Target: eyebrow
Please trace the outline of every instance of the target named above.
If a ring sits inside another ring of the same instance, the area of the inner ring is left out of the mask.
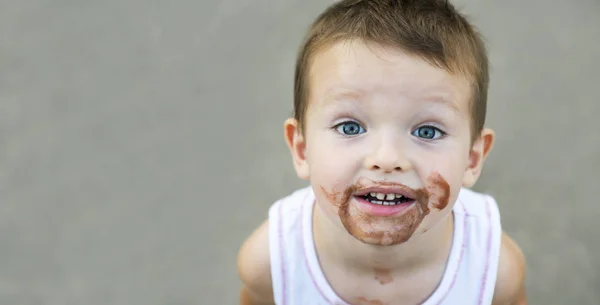
[[[328,103],[342,99],[354,100],[357,101],[362,100],[365,95],[363,92],[355,90],[336,89],[332,89],[325,92],[323,100],[327,103]]]
[[[464,116],[463,115],[453,99],[449,99],[446,97],[439,95],[434,95],[423,99],[423,101],[431,103],[444,105],[449,107],[455,113],[460,116]]]
[[[363,99],[365,95],[365,93],[358,90],[338,89],[332,89],[325,93],[325,97],[323,99],[326,104],[330,104],[341,99],[346,99],[349,101],[359,101]],[[418,98],[419,102],[424,102],[438,104],[447,106],[454,112],[459,116],[463,116],[459,108],[456,104],[453,98],[450,97],[446,94],[430,94]]]

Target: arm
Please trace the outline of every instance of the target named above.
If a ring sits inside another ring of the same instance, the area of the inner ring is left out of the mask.
[[[269,243],[268,230],[268,221],[265,221],[260,227],[256,229],[244,243],[239,251],[237,261],[238,273],[243,283],[240,294],[240,305],[275,305],[273,294],[270,270]]]
[[[524,256],[519,247],[509,236],[503,233],[502,238],[497,278],[492,305],[527,305],[526,291],[525,286],[525,261]]]

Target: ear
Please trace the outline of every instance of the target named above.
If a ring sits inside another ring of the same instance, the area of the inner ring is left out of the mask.
[[[284,126],[284,131],[285,139],[292,156],[294,166],[298,176],[302,179],[309,180],[310,174],[309,167],[305,156],[306,144],[305,138],[300,129],[299,128],[299,124],[297,120],[293,118],[290,118],[285,121]]]
[[[467,167],[464,174],[463,179],[463,186],[468,187],[472,187],[478,179],[482,171],[483,165],[487,157],[493,146],[495,138],[495,133],[490,129],[483,129],[481,133],[478,137],[473,144],[469,153],[469,157]]]

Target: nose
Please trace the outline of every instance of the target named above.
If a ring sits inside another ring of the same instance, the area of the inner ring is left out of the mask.
[[[402,147],[401,141],[397,140],[393,140],[381,141],[371,153],[365,159],[365,166],[368,170],[381,171],[384,173],[391,173],[397,171],[409,171],[412,167],[410,160],[406,155],[406,147]]]

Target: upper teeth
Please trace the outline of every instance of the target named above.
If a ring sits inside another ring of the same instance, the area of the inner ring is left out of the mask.
[[[393,200],[396,198],[400,198],[404,196],[400,194],[395,194],[391,193],[387,194],[381,193],[371,192],[369,196],[374,197],[378,199],[379,200]]]

